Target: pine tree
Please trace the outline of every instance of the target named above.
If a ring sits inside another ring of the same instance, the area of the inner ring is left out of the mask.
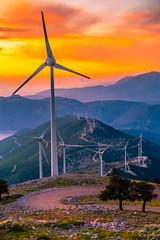
[[[129,180],[125,178],[121,178],[116,170],[115,170],[112,172],[113,176],[109,178],[109,183],[106,187],[106,191],[105,189],[99,196],[100,199],[104,201],[113,200],[119,200],[119,210],[123,210],[122,204],[123,200],[125,200],[129,198],[130,194],[129,190],[130,184],[130,180]]]
[[[7,181],[3,180],[5,179],[0,179],[0,201],[1,199],[1,195],[5,193],[8,193],[8,186]]]
[[[142,212],[145,213],[146,202],[150,201],[158,196],[158,195],[154,193],[155,187],[151,184],[149,184],[149,183],[145,181],[140,181],[142,182],[133,182],[131,183],[130,192],[131,200],[133,201],[138,200],[142,200],[143,202],[142,208]]]

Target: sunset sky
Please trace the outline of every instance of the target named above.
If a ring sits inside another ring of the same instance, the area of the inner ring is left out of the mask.
[[[5,84],[11,85],[10,90],[15,89],[25,81],[46,59],[46,52],[40,11],[43,9],[49,39],[52,50],[57,62],[69,68],[91,77],[90,81],[64,71],[55,69],[55,85],[57,88],[62,87],[66,88],[96,85],[106,85],[128,75],[135,75],[141,73],[152,71],[160,71],[160,0],[97,0],[45,0],[29,1],[6,0],[1,2],[0,15],[0,96],[5,95]],[[45,68],[20,91],[19,94],[27,94],[44,90],[49,88],[50,81],[49,80],[49,68]]]

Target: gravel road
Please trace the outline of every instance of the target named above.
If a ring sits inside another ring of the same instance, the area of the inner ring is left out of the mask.
[[[43,209],[41,210],[53,209],[57,208],[62,209],[67,209],[70,207],[67,205],[63,205],[65,204],[60,203],[60,200],[66,197],[84,196],[91,195],[96,195],[100,193],[106,188],[103,187],[67,187],[63,188],[52,188],[39,191],[30,193],[23,197],[19,199],[18,200],[18,206],[27,207],[31,208],[32,209]],[[134,205],[135,204],[131,205],[123,205],[124,209],[133,210],[141,210],[142,206]],[[97,204],[93,206],[102,206],[107,209],[117,209],[118,207],[117,205],[113,205],[107,204],[101,205]],[[149,211],[160,212],[160,207],[154,207],[146,206],[146,211]],[[159,196],[157,197],[160,198],[160,192],[159,190],[155,192],[157,192]],[[86,206],[91,207],[91,204]],[[72,206],[73,209],[76,206]]]

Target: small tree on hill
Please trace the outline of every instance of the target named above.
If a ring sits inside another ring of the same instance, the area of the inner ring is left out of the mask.
[[[119,200],[119,210],[123,210],[122,203],[122,201],[128,199],[130,195],[129,189],[130,185],[130,180],[129,180],[125,178],[121,178],[116,170],[115,170],[112,172],[113,176],[109,178],[109,183],[106,187],[106,190],[102,191],[102,192],[99,196],[100,199],[104,201],[113,200]]]
[[[2,179],[0,179],[0,201],[1,199],[1,195],[5,193],[8,193],[8,188],[7,181],[6,181]]]
[[[142,208],[142,212],[145,213],[146,202],[150,201],[155,198],[157,198],[158,195],[154,193],[155,187],[151,184],[149,184],[149,183],[145,181],[140,181],[142,182],[132,182],[131,185],[130,189],[131,199],[133,201],[138,200],[142,200],[143,202]]]

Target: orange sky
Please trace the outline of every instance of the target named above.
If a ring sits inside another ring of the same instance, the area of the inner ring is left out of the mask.
[[[159,0],[140,0],[131,1],[125,0],[121,1],[115,0],[73,0],[67,1],[61,0],[25,1],[8,0],[1,2],[0,17],[0,83],[5,83],[11,85],[15,88],[22,84],[45,60],[46,54],[40,10],[44,11],[45,20],[50,43],[52,50],[57,62],[69,68],[91,77],[91,80],[87,80],[80,77],[61,70],[55,70],[55,86],[68,88],[103,84],[104,85],[115,81],[126,75],[133,75],[145,72],[154,71],[160,71],[160,4]],[[27,84],[19,94],[26,94],[43,90],[49,87],[49,68],[46,68]],[[3,95],[3,87],[0,88],[0,96]]]

